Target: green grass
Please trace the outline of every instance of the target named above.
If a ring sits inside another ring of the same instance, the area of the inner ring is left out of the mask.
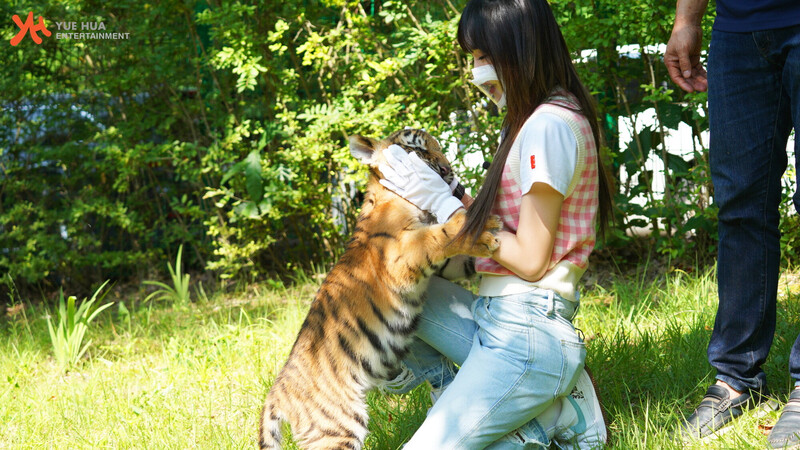
[[[0,448],[254,448],[258,416],[265,394],[287,355],[317,284],[307,278],[291,288],[281,288],[278,283],[251,287],[237,294],[211,294],[208,301],[181,307],[142,301],[146,293],[121,294],[115,290],[105,299],[119,302],[96,318],[87,336],[93,343],[82,362],[64,375],[53,358],[45,317],[53,312],[31,304],[13,316],[0,318]],[[609,416],[612,448],[628,449],[683,448],[669,439],[669,431],[700,399],[714,375],[704,356],[716,307],[716,290],[711,272],[692,273],[673,272],[652,282],[641,273],[585,290],[576,324],[588,339],[588,358]],[[424,386],[405,396],[370,395],[371,429],[367,449],[398,449],[423,420],[429,401]],[[765,369],[774,395],[783,402],[792,383],[787,374],[788,352],[800,329],[800,286],[789,280],[782,285],[779,310],[778,335]],[[734,431],[701,448],[764,448],[767,439],[762,429],[777,419],[774,413],[760,419],[751,414],[736,422]],[[796,272],[783,279],[798,280]]]

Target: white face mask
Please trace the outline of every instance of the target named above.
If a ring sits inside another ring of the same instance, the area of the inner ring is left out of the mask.
[[[504,90],[495,70],[492,65],[486,64],[472,69],[473,79],[469,81],[476,85],[480,91],[487,95],[500,109],[506,106],[506,98]]]

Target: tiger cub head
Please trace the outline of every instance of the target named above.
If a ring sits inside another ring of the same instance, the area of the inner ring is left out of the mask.
[[[356,159],[370,167],[371,173],[377,177],[381,178],[378,166],[385,161],[383,150],[393,144],[397,144],[408,152],[414,152],[449,184],[453,181],[454,176],[452,168],[442,152],[440,145],[431,135],[424,131],[415,129],[405,129],[392,134],[387,138],[380,141],[358,135],[351,136],[349,140],[351,153]]]

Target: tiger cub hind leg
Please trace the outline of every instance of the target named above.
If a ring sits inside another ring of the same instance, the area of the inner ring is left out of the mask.
[[[303,449],[312,450],[361,450],[363,447],[363,442],[357,438],[353,437],[339,436],[326,436],[326,437],[313,442],[306,446],[302,447]]]
[[[287,365],[272,385],[262,410],[258,436],[258,442],[261,449],[277,450],[282,448],[282,433],[284,424],[290,424],[292,432],[291,439],[302,449],[316,449],[361,448],[368,431],[368,414],[363,390],[344,379],[336,379],[314,380],[315,374],[319,374],[320,368],[305,358],[296,358],[293,362]]]
[[[277,450],[282,448],[281,444],[282,440],[282,426],[285,419],[276,409],[275,405],[269,399],[262,409],[259,430],[259,448],[262,450]]]
[[[353,417],[357,417],[355,426],[344,426],[332,418],[326,421],[325,417],[309,421],[314,414],[295,414],[294,420],[293,439],[300,448],[308,450],[361,449],[367,433],[367,420],[354,413]],[[282,450],[282,427],[286,419],[273,405],[268,403],[262,410],[261,421],[259,432],[259,448],[263,450]]]

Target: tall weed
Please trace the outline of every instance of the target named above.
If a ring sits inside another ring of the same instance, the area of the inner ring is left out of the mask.
[[[172,281],[172,287],[160,281],[144,281],[144,284],[156,286],[160,288],[146,297],[145,302],[153,299],[170,301],[175,305],[185,305],[189,303],[190,299],[189,285],[190,275],[182,273],[182,244],[178,250],[175,267],[174,269],[168,261],[167,265]]]
[[[47,318],[47,323],[55,358],[62,370],[76,366],[91,344],[91,339],[82,345],[85,336],[91,322],[97,317],[99,313],[111,306],[110,302],[94,309],[92,307],[98,299],[98,295],[109,281],[105,281],[94,293],[90,300],[84,301],[76,309],[76,296],[69,296],[65,303],[63,289],[59,295],[58,320],[57,328],[54,327],[49,316]],[[107,292],[99,299],[101,300],[106,296]]]

